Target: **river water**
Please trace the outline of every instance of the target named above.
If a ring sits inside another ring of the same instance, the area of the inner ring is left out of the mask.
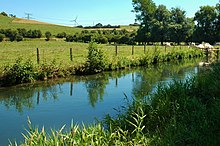
[[[69,127],[72,119],[76,124],[86,124],[86,125],[94,123],[98,120],[103,119],[106,114],[110,114],[111,116],[115,116],[118,114],[117,109],[126,105],[125,93],[129,100],[136,98],[142,98],[155,91],[158,83],[164,82],[166,83],[171,81],[175,78],[183,80],[192,76],[198,72],[199,67],[197,66],[198,62],[194,60],[191,60],[186,62],[171,63],[161,64],[156,66],[135,68],[133,69],[109,72],[101,73],[96,75],[84,76],[75,76],[69,79],[61,79],[54,81],[49,81],[32,84],[28,84],[7,88],[0,88],[0,122],[1,120],[0,129],[0,146],[8,145],[9,141],[15,141],[19,142],[24,139],[20,133],[26,133],[24,129],[28,129],[27,122],[28,117],[30,118],[33,125],[39,127],[45,126],[47,130],[54,129],[58,129],[65,125]]]

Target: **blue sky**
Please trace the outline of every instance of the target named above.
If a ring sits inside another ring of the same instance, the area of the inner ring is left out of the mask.
[[[0,12],[3,11],[7,12],[7,13],[16,15],[17,17],[24,18],[26,13],[31,13],[34,20],[64,25],[74,25],[74,22],[70,22],[77,17],[77,21],[79,25],[86,26],[101,23],[105,25],[109,24],[114,25],[124,25],[134,23],[135,14],[131,12],[132,8],[132,0],[61,0],[2,0],[0,2]],[[169,10],[172,7],[179,7],[186,11],[188,17],[193,17],[195,13],[199,8],[201,6],[208,5],[215,6],[220,0],[153,0],[157,5],[162,4],[166,5]]]

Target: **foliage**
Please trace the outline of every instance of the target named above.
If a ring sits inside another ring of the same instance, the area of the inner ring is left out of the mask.
[[[96,43],[94,42],[90,42],[89,45],[88,49],[88,53],[86,67],[88,72],[92,73],[96,73],[104,71],[107,65],[107,63],[105,55],[103,51],[103,50],[98,48]]]
[[[64,32],[60,33],[59,33],[55,36],[58,38],[65,38],[66,37],[66,33]]]
[[[48,30],[46,33],[45,31],[46,41],[49,41],[52,35]]]
[[[18,59],[17,59],[15,64],[11,66],[6,66],[4,70],[3,83],[3,85],[14,85],[18,84],[31,82],[34,81],[35,77],[35,72],[34,67],[31,61],[29,61],[23,62],[21,58],[20,58]]]
[[[0,42],[2,42],[4,40],[5,36],[5,35],[0,33]]]
[[[80,127],[71,123],[71,129],[68,131],[64,131],[65,125],[58,130],[51,130],[50,135],[45,131],[44,126],[41,130],[32,126],[30,120],[28,119],[29,130],[27,130],[27,134],[23,135],[25,139],[22,143],[22,145],[219,145],[220,128],[219,124],[220,120],[220,112],[219,108],[220,104],[220,94],[219,90],[220,86],[220,81],[219,74],[220,68],[219,65],[212,68],[213,69],[203,70],[197,74],[199,75],[185,81],[180,81],[174,80],[167,85],[158,85],[157,90],[146,98],[129,101],[126,107],[122,107],[119,111],[118,118],[113,118],[107,115],[104,121],[100,122],[95,125],[85,126]],[[17,143],[10,143],[10,145],[17,145]]]
[[[16,34],[16,41],[19,42],[23,40],[23,35],[22,37],[19,33],[17,36]]]
[[[8,17],[8,14],[5,12],[1,12],[0,15],[7,17]]]
[[[170,19],[169,19],[171,14],[170,14],[169,10],[167,10],[166,6],[162,5],[159,5],[156,10],[155,12],[154,19],[152,21],[153,24],[151,33],[153,40],[157,42],[159,41],[163,46],[163,42],[165,41],[168,41],[168,37],[169,23]]]
[[[196,41],[200,42],[204,41],[208,42],[212,44],[215,42],[217,34],[219,31],[220,30],[216,21],[220,21],[216,18],[218,17],[217,9],[215,9],[219,7],[205,6],[201,6],[199,11],[196,12],[194,19],[197,23],[195,33],[194,39],[196,39]]]

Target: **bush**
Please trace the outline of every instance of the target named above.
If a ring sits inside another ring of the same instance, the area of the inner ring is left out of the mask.
[[[19,42],[23,40],[23,36],[19,34],[16,36],[16,41]]]
[[[52,35],[48,30],[45,34],[46,37],[46,41],[49,41]]]
[[[0,13],[3,17],[4,16],[8,17],[8,14],[4,12],[2,12]]]
[[[2,42],[4,40],[5,36],[4,34],[0,34],[0,42]]]
[[[74,40],[72,35],[67,35],[66,38],[66,42],[73,42],[73,40]]]
[[[35,75],[34,67],[32,62],[30,61],[23,62],[22,59],[17,59],[15,64],[11,66],[7,66],[5,67],[3,77],[4,77],[3,84],[4,85],[14,85],[22,83],[26,83],[34,81]]]
[[[87,61],[86,68],[89,73],[96,73],[104,71],[105,67],[106,69],[107,63],[107,62],[105,58],[106,58],[103,51],[102,50],[97,48],[97,44],[95,42],[91,42],[89,43],[88,52]]]
[[[66,33],[64,32],[60,33],[59,33],[55,36],[58,38],[65,38],[66,37]]]
[[[5,36],[9,38],[10,41],[12,41],[16,40],[17,33],[18,32],[10,29],[6,29],[5,32]]]

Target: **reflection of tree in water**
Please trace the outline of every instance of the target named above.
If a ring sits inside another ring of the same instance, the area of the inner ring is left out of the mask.
[[[1,103],[5,105],[7,109],[10,109],[10,107],[15,107],[15,108],[18,112],[22,113],[24,108],[29,108],[27,109],[35,108],[33,107],[37,104],[40,104],[41,94],[42,93],[43,100],[48,100],[48,98],[52,97],[55,101],[58,97],[57,94],[61,89],[56,87],[60,87],[60,84],[53,86],[54,84],[48,83],[44,84],[46,83],[35,86],[36,85],[28,85],[28,87],[23,87],[15,88],[17,87],[12,87],[9,89],[0,91],[0,103]]]
[[[184,74],[189,68],[190,67],[194,67],[195,63],[194,61],[190,61],[186,62],[178,62],[177,64],[171,63],[160,65],[154,66],[147,68],[142,69],[135,74],[135,80],[133,90],[133,94],[136,99],[139,99],[145,97],[152,91],[153,87],[159,81],[165,80],[165,79],[170,77],[174,78],[178,76],[179,79],[183,79],[184,78]]]
[[[103,99],[104,94],[106,86],[109,82],[109,75],[107,74],[99,74],[101,75],[94,76],[94,78],[92,79],[88,79],[90,80],[85,81],[85,83],[87,90],[90,103],[93,106],[91,107],[95,107],[95,105],[99,99],[101,102]]]

